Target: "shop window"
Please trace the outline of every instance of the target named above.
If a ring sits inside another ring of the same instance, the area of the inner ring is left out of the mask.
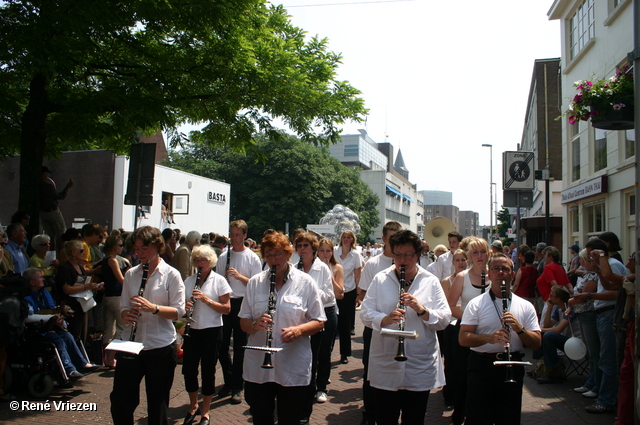
[[[607,131],[599,129],[595,129],[594,157],[594,171],[598,171],[603,169],[607,167]]]
[[[596,235],[596,236],[605,231],[605,221],[606,223],[605,214],[605,205],[603,201],[583,207],[583,212],[585,217],[585,221],[586,229],[588,236]]]

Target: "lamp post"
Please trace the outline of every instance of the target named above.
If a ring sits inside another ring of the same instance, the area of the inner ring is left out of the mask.
[[[492,162],[492,144],[482,144],[482,147],[488,147],[490,150],[490,229],[488,234],[489,240],[490,245],[492,241],[493,225],[493,184],[492,169],[493,171]]]

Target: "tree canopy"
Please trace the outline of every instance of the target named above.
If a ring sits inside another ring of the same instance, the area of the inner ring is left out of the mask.
[[[62,149],[102,147],[124,154],[139,132],[152,133],[161,129],[169,134],[172,147],[186,140],[176,129],[184,123],[203,123],[204,141],[250,151],[254,145],[253,135],[259,132],[273,138],[280,137],[273,121],[283,122],[305,142],[328,143],[337,140],[341,124],[347,120],[358,119],[366,112],[358,91],[348,83],[336,80],[336,70],[341,60],[340,55],[328,50],[327,39],[313,38],[307,40],[303,30],[292,25],[282,6],[268,6],[264,0],[195,0],[187,2],[175,0],[105,0],[89,3],[77,0],[5,0],[0,7],[0,135],[0,157],[21,153],[21,174],[20,207],[37,217],[37,181],[42,158],[58,156]]]
[[[350,208],[359,215],[361,228],[359,239],[366,240],[379,223],[379,217],[377,209],[378,197],[361,179],[357,170],[343,166],[337,159],[331,157],[326,149],[313,146],[289,135],[283,135],[279,143],[265,138],[260,138],[254,151],[245,156],[239,154],[229,147],[211,147],[191,141],[185,144],[183,149],[170,152],[169,166],[206,177],[225,181],[231,185],[231,220],[243,218],[249,225],[249,236],[260,241],[264,229],[271,228],[284,231],[285,223],[289,223],[291,229],[318,222],[335,204],[342,204]],[[269,161],[261,161],[266,156]]]

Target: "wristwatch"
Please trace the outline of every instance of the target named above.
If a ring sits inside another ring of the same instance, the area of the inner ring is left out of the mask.
[[[421,312],[417,313],[417,316],[422,316],[426,314],[427,313],[427,309],[423,307],[423,310]]]
[[[523,326],[520,332],[517,332],[517,335],[520,335],[526,332],[526,330]]]
[[[156,303],[156,308],[154,312],[152,314],[156,315],[159,311],[159,308],[157,304]]]

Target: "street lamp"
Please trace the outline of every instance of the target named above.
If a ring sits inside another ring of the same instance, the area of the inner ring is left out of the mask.
[[[488,235],[489,239],[490,244],[492,240],[493,224],[493,185],[492,168],[493,170],[492,163],[492,144],[482,144],[482,147],[488,147],[490,150],[490,230]]]

